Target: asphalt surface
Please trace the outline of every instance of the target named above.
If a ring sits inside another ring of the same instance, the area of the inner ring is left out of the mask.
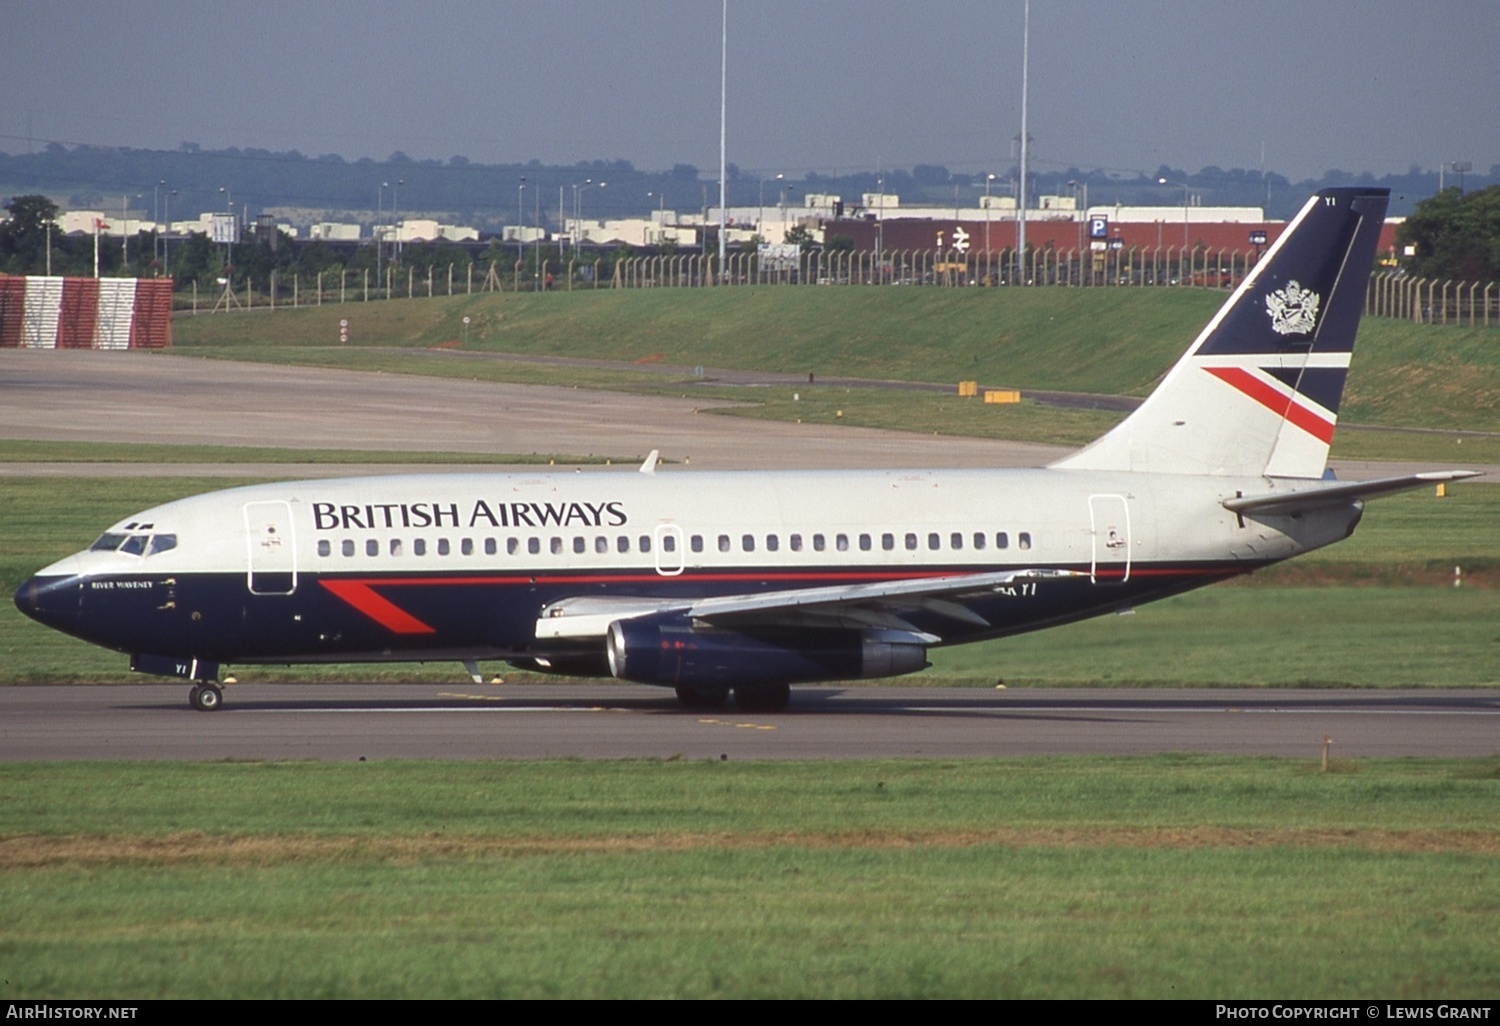
[[[187,684],[0,687],[0,760],[149,759],[172,760],[264,759],[271,760],[622,758],[763,759],[956,758],[1038,755],[1196,752],[1320,759],[1326,734],[1335,758],[1411,756],[1492,757],[1500,753],[1500,693],[1467,691],[993,690],[886,686],[794,688],[792,706],[777,714],[686,711],[666,689],[614,683],[537,685],[262,685],[229,685],[222,710],[205,714],[187,708]]]

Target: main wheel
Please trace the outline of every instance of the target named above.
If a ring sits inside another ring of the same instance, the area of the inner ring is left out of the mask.
[[[222,690],[214,683],[203,683],[192,688],[189,695],[191,704],[196,710],[204,712],[211,712],[219,710],[222,705]]]
[[[785,683],[761,684],[735,687],[735,697],[738,707],[745,712],[779,712],[786,708],[790,700],[790,685]]]
[[[727,703],[729,695],[729,688],[679,686],[674,690],[680,702],[688,709],[713,710],[723,708]]]

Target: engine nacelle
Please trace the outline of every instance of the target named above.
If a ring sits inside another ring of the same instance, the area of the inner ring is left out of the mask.
[[[918,671],[928,666],[925,644],[912,634],[893,630],[809,629],[764,629],[751,633],[693,626],[686,618],[645,618],[612,622],[608,631],[606,649],[611,674],[621,679],[664,686],[701,687],[857,679],[893,676]]]

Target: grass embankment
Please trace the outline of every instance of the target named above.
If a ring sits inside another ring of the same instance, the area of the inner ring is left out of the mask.
[[[979,645],[933,651],[934,668],[901,683],[1046,685],[1131,684],[1178,686],[1204,684],[1396,686],[1471,686],[1499,684],[1500,565],[1490,527],[1500,519],[1500,489],[1459,485],[1441,502],[1425,492],[1376,500],[1352,539],[1255,577],[1143,607],[1132,617],[1113,617]],[[0,489],[0,588],[8,595],[35,569],[86,546],[104,526],[130,513],[168,500],[224,486],[221,479],[72,479],[62,491],[56,478],[11,478]],[[29,621],[9,601],[0,606],[0,682],[141,680],[127,671],[123,657],[71,639]],[[241,667],[242,678],[261,680],[375,680],[462,680],[458,666]],[[1453,588],[1453,567],[1462,567],[1462,587]]]
[[[179,349],[214,355],[494,379],[577,383],[607,387],[661,384],[660,375],[547,368],[471,358],[450,352],[411,354],[365,352],[368,347],[428,348],[460,344],[463,315],[472,317],[464,353],[494,352],[755,369],[791,373],[948,383],[975,379],[988,386],[1144,395],[1199,331],[1226,296],[1219,291],[1191,289],[1083,289],[783,288],[705,290],[578,291],[573,293],[482,295],[337,306],[261,314],[178,319],[174,329]],[[1341,413],[1345,422],[1452,431],[1500,431],[1500,335],[1492,329],[1428,326],[1366,318]],[[351,319],[351,345],[331,346],[341,316]],[[1004,418],[1003,406],[979,412]]]
[[[1099,997],[1288,998],[1360,993],[1405,998],[1479,998],[1500,995],[1492,922],[1500,901],[1500,833],[1494,826],[1500,779],[1493,762],[1385,761],[1335,763],[1330,774],[1287,760],[1180,757],[962,761],[958,762],[712,763],[72,764],[0,765],[0,931],[8,996],[31,999],[103,992],[114,997]]]

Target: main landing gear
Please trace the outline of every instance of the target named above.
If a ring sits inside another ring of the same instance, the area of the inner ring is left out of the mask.
[[[790,699],[790,686],[784,683],[738,685],[734,687],[734,698],[739,709],[744,712],[779,712],[786,708]],[[729,687],[711,686],[678,686],[675,690],[678,698],[684,707],[695,710],[721,710],[727,703],[730,691]]]
[[[209,712],[218,711],[222,706],[223,699],[222,690],[217,683],[209,681],[195,683],[190,690],[188,698],[190,707],[201,712]]]

